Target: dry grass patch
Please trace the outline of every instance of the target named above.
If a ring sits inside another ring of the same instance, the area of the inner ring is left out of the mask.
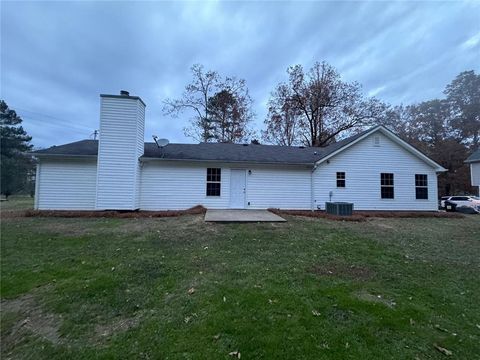
[[[312,267],[309,271],[314,274],[322,276],[328,276],[346,278],[356,280],[368,280],[372,278],[375,274],[369,267],[356,265],[349,265],[338,262],[328,262],[330,263],[319,264]]]
[[[12,349],[25,340],[25,338],[32,335],[37,336],[54,344],[59,344],[63,342],[59,332],[60,327],[62,323],[62,319],[58,315],[45,311],[42,306],[38,301],[35,295],[29,293],[14,299],[4,300],[1,301],[1,308],[3,313],[14,313],[17,320],[11,328],[9,333],[2,336],[2,346],[5,350]]]

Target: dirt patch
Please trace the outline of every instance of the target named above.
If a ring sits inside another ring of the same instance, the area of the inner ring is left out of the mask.
[[[185,215],[205,214],[206,210],[203,206],[199,205],[186,210],[150,211],[77,211],[43,210],[29,210],[21,212],[16,212],[16,217],[52,217],[75,218],[154,218],[175,217]]]
[[[45,311],[32,294],[27,294],[18,298],[9,300],[1,300],[1,306],[2,312],[7,313],[9,312],[17,314],[19,319],[12,327],[10,331],[2,340],[4,349],[13,349],[15,345],[21,342],[28,336],[33,334],[42,338],[54,344],[60,344],[62,339],[59,333],[59,329],[62,321],[59,316]]]
[[[36,336],[50,342],[55,345],[68,345],[68,339],[61,337],[59,330],[62,324],[62,320],[61,316],[51,313],[45,311],[34,295],[27,294],[17,298],[1,301],[1,309],[2,313],[13,313],[15,316],[15,320],[9,331],[2,330],[2,352],[7,353],[11,351],[30,336]],[[96,325],[94,333],[89,340],[95,344],[101,343],[108,339],[116,334],[125,332],[139,325],[143,314],[139,313],[132,317],[126,318],[117,317],[108,323]]]
[[[137,314],[136,316],[128,318],[118,318],[111,322],[107,324],[100,324],[96,326],[95,331],[95,338],[98,340],[106,339],[116,334],[125,332],[132,328],[137,327],[140,323],[141,318],[141,314]]]
[[[357,293],[354,296],[360,300],[367,302],[384,305],[390,308],[394,308],[396,304],[393,300],[387,299],[385,298],[381,295],[374,295],[364,291]]]
[[[340,277],[358,280],[366,280],[370,279],[375,275],[373,271],[367,267],[363,266],[355,265],[349,265],[337,262],[329,262],[331,263],[318,264],[312,267],[309,271],[310,272],[317,275],[324,276]]]

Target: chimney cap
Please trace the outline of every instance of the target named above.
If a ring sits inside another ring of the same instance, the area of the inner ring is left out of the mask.
[[[127,95],[123,94],[119,95],[103,94],[100,94],[100,97],[103,98],[113,98],[128,99],[139,100],[145,107],[146,105],[140,97],[136,96]],[[127,93],[129,94],[128,91]]]
[[[121,90],[120,93],[120,95],[125,96],[129,96],[129,92],[125,90]]]

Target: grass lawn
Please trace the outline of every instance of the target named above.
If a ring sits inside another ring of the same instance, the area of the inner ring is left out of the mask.
[[[206,224],[200,215],[164,219],[4,218],[1,224],[1,358],[70,359],[114,358],[167,359],[236,359],[239,351],[242,359],[441,359],[448,357],[433,346],[450,350],[454,359],[480,359],[480,216],[470,216],[460,219],[373,219],[360,223],[291,217],[283,224]]]
[[[21,210],[25,210],[32,209],[33,207],[34,202],[34,198],[31,197],[26,195],[13,195],[8,198],[8,200],[4,200],[0,201],[0,210],[2,211]]]

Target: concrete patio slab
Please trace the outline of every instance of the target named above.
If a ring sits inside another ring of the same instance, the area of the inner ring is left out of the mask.
[[[235,210],[228,209],[226,210],[207,210],[205,217],[205,222],[286,222],[286,220],[281,217],[266,210],[241,210],[243,209]]]

